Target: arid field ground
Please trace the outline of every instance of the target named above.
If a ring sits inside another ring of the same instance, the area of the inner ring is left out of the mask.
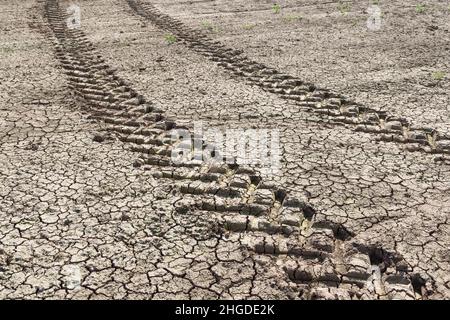
[[[0,299],[450,299],[450,1],[444,0],[337,1],[333,0],[181,0],[1,0],[0,13]],[[189,161],[175,164],[172,151],[181,144],[171,135],[177,128],[193,134],[191,139],[204,147],[212,137],[198,135],[193,126],[201,121],[203,127],[225,132],[230,129],[278,132],[280,149],[279,170],[273,172],[257,163]]]

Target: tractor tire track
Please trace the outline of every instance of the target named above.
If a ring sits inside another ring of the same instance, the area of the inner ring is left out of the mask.
[[[242,51],[228,48],[219,42],[213,40],[199,30],[188,27],[178,20],[160,11],[150,3],[139,0],[126,0],[133,13],[152,23],[156,26],[173,34],[191,49],[213,61],[236,76],[251,85],[255,85],[267,91],[277,95],[308,112],[320,115],[323,122],[351,127],[354,131],[373,134],[376,141],[393,142],[405,146],[406,150],[413,152],[415,151],[441,155],[436,158],[436,162],[447,161],[446,155],[450,155],[450,134],[439,132],[434,129],[414,125],[407,119],[390,114],[386,112],[358,104],[337,93],[316,86],[247,58]]]
[[[373,297],[388,296],[401,291],[410,298],[422,298],[424,294],[419,295],[413,285],[416,275],[411,275],[407,270],[396,267],[402,262],[401,258],[393,259],[382,250],[381,258],[372,259],[374,248],[367,248],[350,241],[355,235],[340,224],[316,219],[316,210],[308,203],[289,196],[286,191],[263,182],[258,172],[235,164],[213,166],[193,161],[176,165],[171,160],[172,150],[178,143],[172,139],[172,129],[179,128],[174,121],[167,119],[161,111],[115,74],[114,69],[108,66],[81,30],[68,28],[57,0],[46,0],[43,11],[48,23],[41,30],[54,45],[55,54],[67,76],[69,90],[77,102],[90,117],[107,124],[107,130],[116,136],[124,143],[124,147],[139,154],[134,166],[153,171],[154,178],[167,179],[174,185],[175,212],[177,216],[187,215],[193,219],[197,216],[208,216],[217,222],[221,233],[239,234],[246,249],[256,254],[289,260],[282,263],[282,268],[291,281],[310,288],[323,287],[337,288],[348,285],[355,285],[360,288],[366,287],[369,280],[378,285],[369,294]],[[372,280],[371,269],[381,269],[374,264],[382,264],[394,267],[390,272]]]

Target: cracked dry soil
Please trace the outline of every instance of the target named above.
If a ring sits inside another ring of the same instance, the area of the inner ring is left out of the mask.
[[[67,9],[73,2],[64,0],[13,0],[0,3],[0,33],[0,299],[450,299],[450,136],[448,75],[438,80],[435,72],[449,72],[449,9],[446,1],[422,1],[426,9],[420,13],[414,1],[379,1],[384,21],[379,32],[366,29],[367,3],[330,1],[281,1],[281,12],[274,12],[272,1],[79,0],[75,3],[81,8],[81,28],[67,28]],[[281,172],[276,175],[264,174],[257,166],[189,164],[174,164],[169,160],[174,143],[170,138],[171,128],[191,128],[196,119],[213,128],[278,128],[282,147]],[[169,33],[176,41],[170,44],[166,40]]]

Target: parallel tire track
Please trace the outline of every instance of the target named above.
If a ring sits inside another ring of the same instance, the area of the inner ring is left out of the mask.
[[[374,134],[377,141],[393,142],[405,145],[407,150],[445,155],[450,153],[450,134],[440,133],[432,128],[416,126],[406,119],[353,102],[341,95],[327,89],[319,88],[312,84],[251,60],[244,55],[242,51],[226,47],[218,41],[214,41],[200,31],[189,27],[168,15],[161,12],[153,5],[139,0],[126,0],[128,4],[134,13],[150,21],[156,26],[173,34],[190,48],[208,58],[250,84],[256,85],[289,101],[305,111],[321,115],[327,123],[350,126],[356,131]],[[436,160],[446,161],[446,157],[438,156]]]
[[[292,281],[312,287],[319,286],[337,287],[347,284],[363,287],[372,276],[370,270],[374,267],[373,250],[348,242],[354,235],[343,226],[327,221],[316,221],[316,210],[307,203],[291,197],[283,190],[264,183],[258,173],[253,170],[235,164],[214,166],[193,162],[176,165],[171,161],[171,153],[176,142],[171,139],[171,130],[177,127],[176,123],[165,118],[161,111],[134,90],[107,65],[81,30],[68,28],[57,0],[46,0],[43,13],[49,24],[43,31],[54,45],[55,54],[67,76],[70,91],[83,109],[93,118],[107,124],[107,130],[119,137],[125,147],[139,155],[135,165],[151,171],[156,178],[171,180],[182,197],[175,204],[177,215],[191,215],[210,216],[218,221],[223,232],[240,233],[243,242],[249,250],[276,258],[281,256],[293,258],[293,264],[286,264],[283,268]],[[374,289],[373,295],[386,295],[401,291],[405,292],[411,297],[417,297],[414,291],[413,278],[408,272],[398,269],[375,280],[378,289]],[[390,258],[389,265],[394,266],[402,259],[395,261]],[[381,261],[388,260],[383,256]]]

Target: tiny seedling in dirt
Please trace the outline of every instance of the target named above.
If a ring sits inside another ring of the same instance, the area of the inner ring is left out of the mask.
[[[279,4],[275,3],[272,7],[273,13],[275,14],[279,14],[281,10],[281,6]]]
[[[425,11],[425,5],[422,4],[418,4],[415,9],[417,13],[424,13]]]
[[[165,39],[168,44],[172,44],[176,42],[177,40],[175,36],[171,34],[166,34],[164,37]]]
[[[212,23],[208,21],[203,21],[201,24],[203,28],[208,29],[212,29]]]
[[[349,3],[345,3],[342,1],[340,1],[338,7],[338,8],[342,15],[343,14],[347,14],[350,10],[350,5]]]
[[[443,71],[437,71],[432,74],[433,79],[439,81],[444,79],[446,75]]]
[[[287,21],[287,22],[291,22],[300,21],[302,18],[302,16],[298,15],[291,14],[291,15],[284,16],[283,19]]]
[[[242,26],[244,27],[243,28],[246,30],[250,30],[256,27],[256,24],[246,24]]]
[[[207,21],[203,21],[202,23],[202,27],[207,30],[211,32],[217,33],[218,31],[219,33],[219,29],[218,27],[213,25],[211,22]]]
[[[378,0],[372,0],[372,4],[375,5],[379,5],[380,1]]]
[[[3,54],[8,54],[14,52],[14,49],[12,48],[6,47],[2,47],[4,48],[0,48],[0,53]]]

